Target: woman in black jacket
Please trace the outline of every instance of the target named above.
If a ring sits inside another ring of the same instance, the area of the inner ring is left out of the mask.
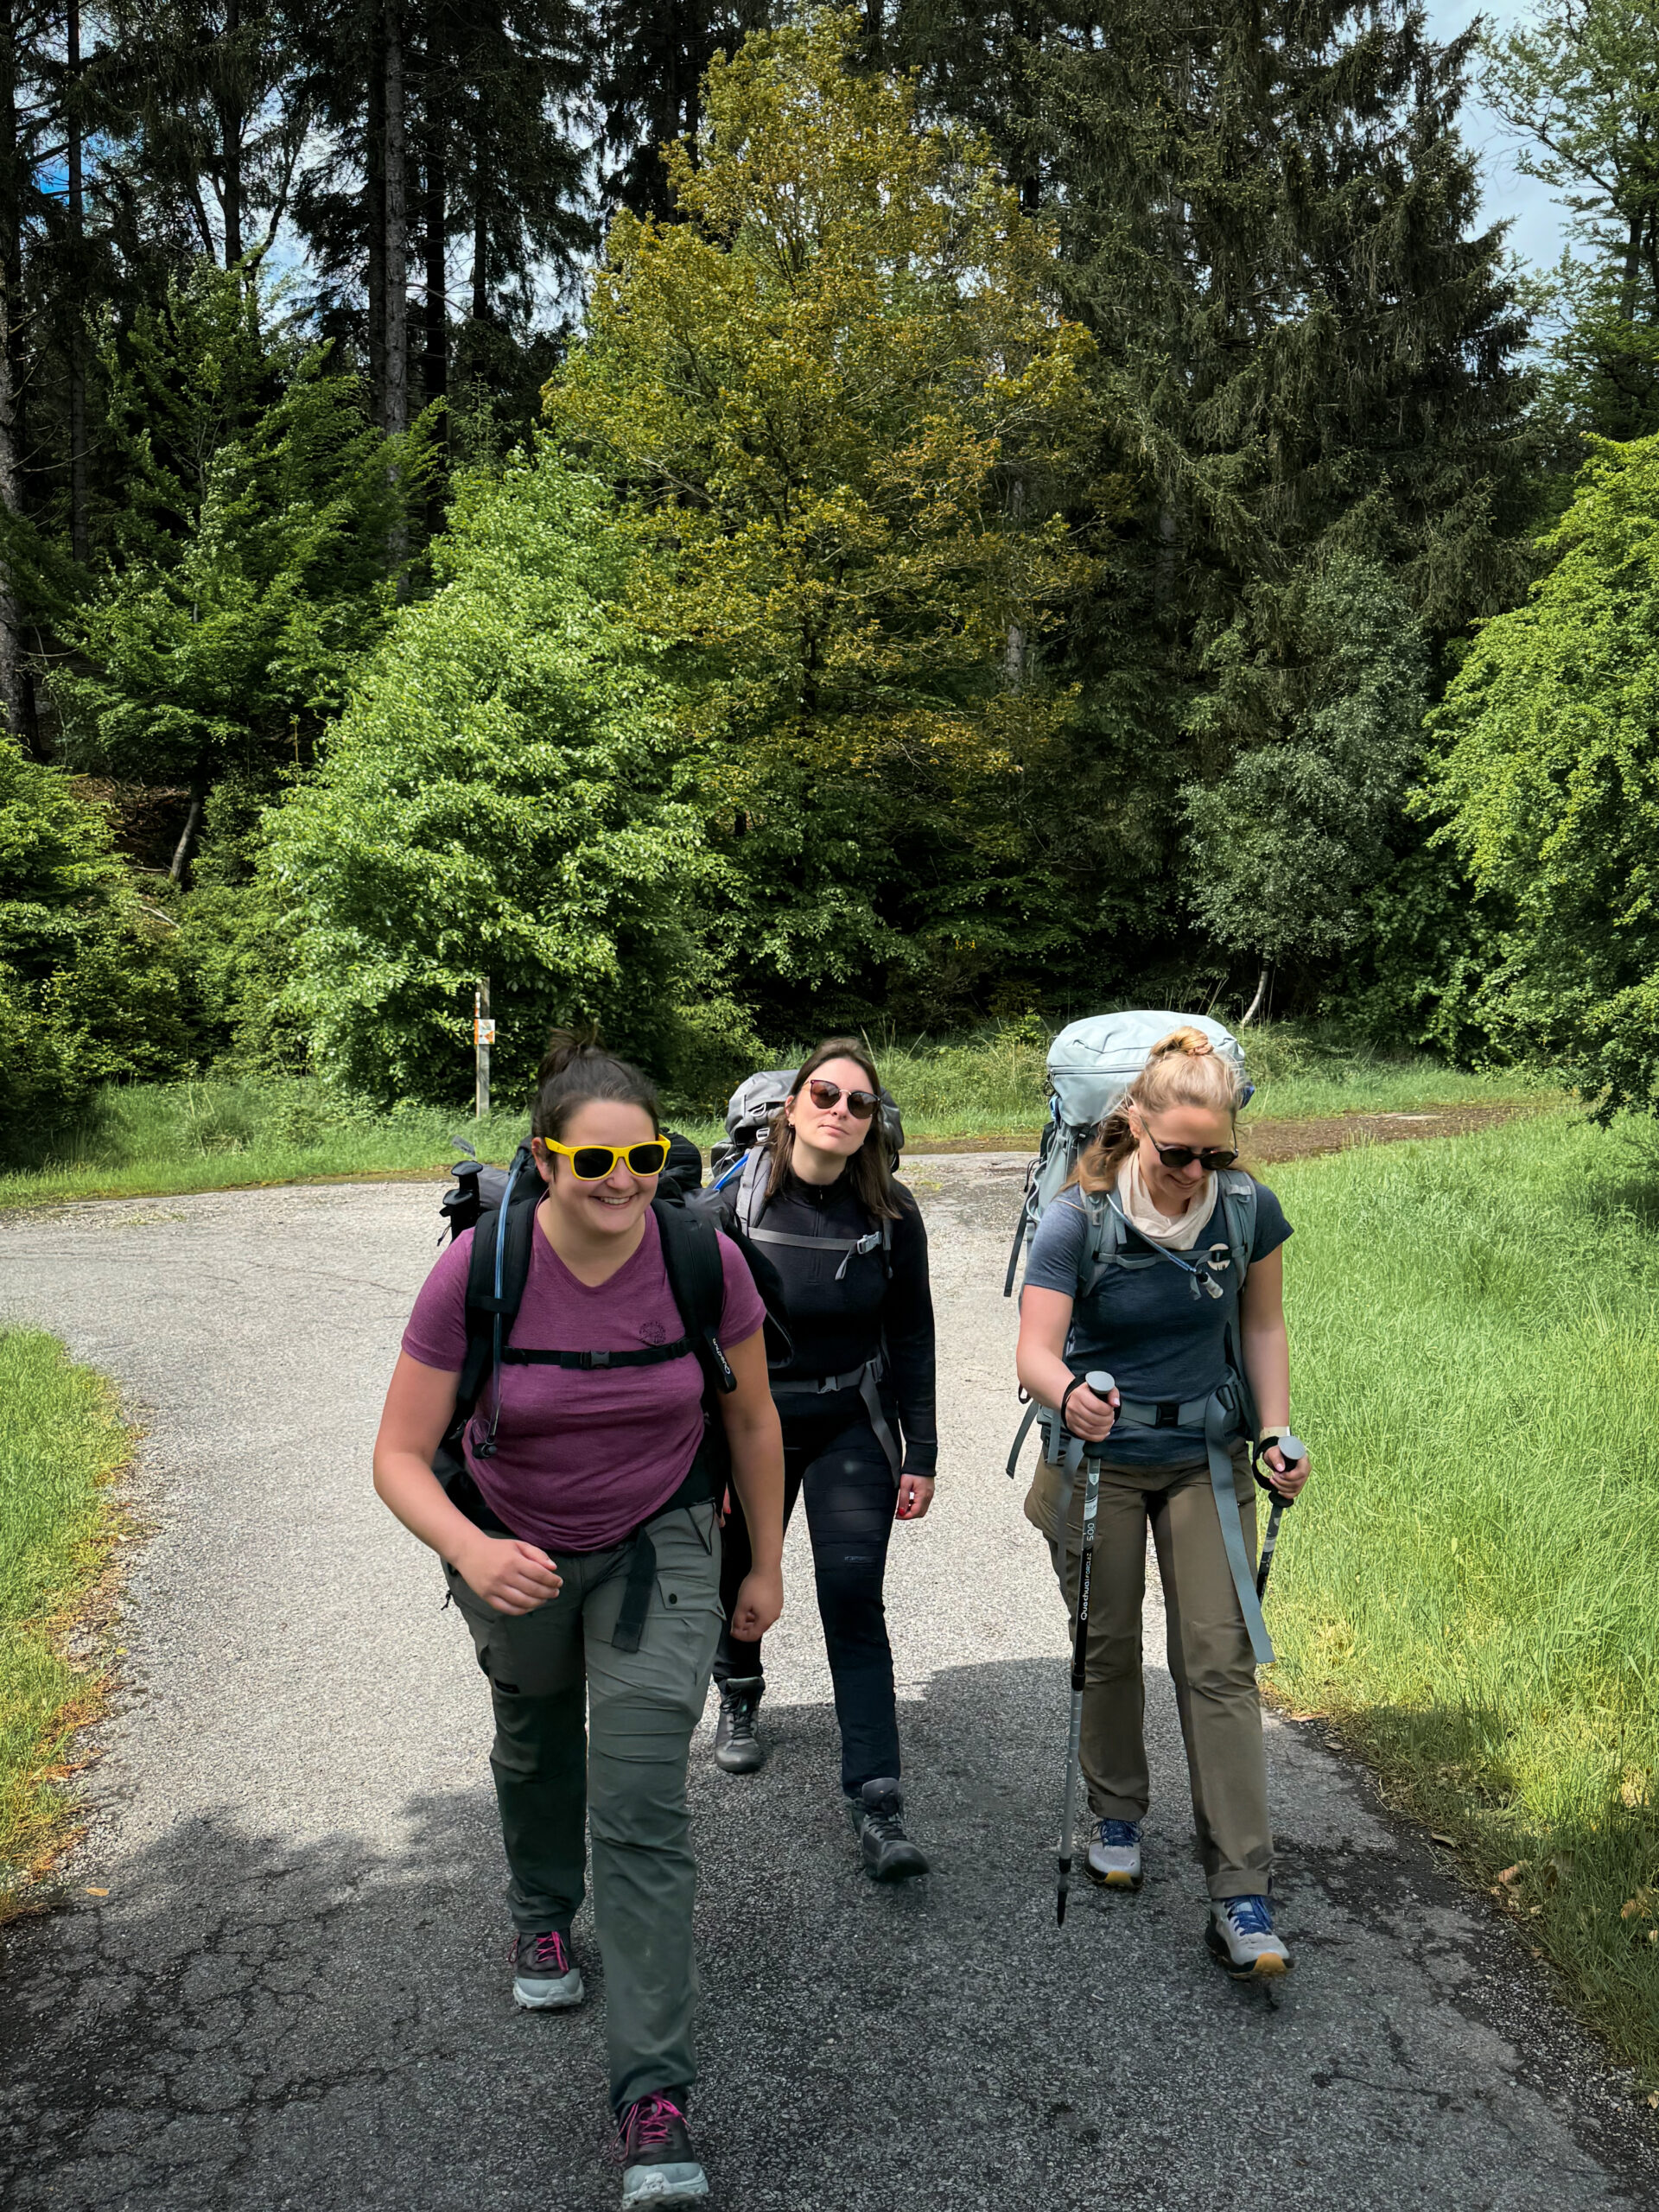
[[[891,1525],[921,1520],[932,1503],[936,1456],[934,1332],[925,1228],[914,1197],[894,1180],[878,1123],[880,1084],[874,1066],[858,1043],[841,1037],[821,1044],[798,1071],[739,1203],[740,1224],[779,1270],[795,1347],[791,1363],[771,1375],[785,1450],[785,1521],[804,1493],[842,1748],[842,1782],[865,1865],[879,1880],[925,1873],[928,1861],[905,1833],[893,1672],[882,1595]],[[714,1757],[727,1772],[753,1773],[766,1757],[755,1722],[764,1683],[760,1641],[741,1642],[727,1630],[713,1668],[722,1696]],[[727,1526],[721,1592],[728,1613],[748,1564],[745,1523],[734,1515]]]

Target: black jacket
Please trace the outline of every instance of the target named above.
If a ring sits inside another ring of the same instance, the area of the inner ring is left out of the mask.
[[[790,1390],[789,1384],[853,1371],[887,1349],[887,1373],[882,1393],[897,1405],[907,1471],[931,1477],[937,1460],[935,1337],[925,1226],[917,1203],[906,1188],[893,1185],[900,1217],[892,1224],[891,1250],[852,1255],[833,1250],[821,1256],[797,1247],[766,1243],[762,1248],[783,1279],[796,1356],[787,1366],[772,1371],[771,1380],[786,1418],[830,1409],[830,1401]],[[830,1186],[809,1185],[792,1174],[755,1225],[792,1236],[852,1240],[866,1236],[874,1227],[844,1175]],[[844,1276],[835,1279],[847,1257]]]

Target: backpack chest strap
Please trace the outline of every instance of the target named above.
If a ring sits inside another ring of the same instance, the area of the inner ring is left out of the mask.
[[[694,1350],[690,1338],[684,1335],[671,1343],[623,1351],[582,1351],[544,1350],[507,1346],[501,1354],[504,1364],[551,1365],[564,1369],[583,1370],[645,1367],[685,1357]]]
[[[864,1255],[882,1249],[887,1240],[881,1230],[874,1231],[856,1240],[798,1236],[760,1227],[751,1227],[747,1231],[752,1242],[829,1253],[841,1250],[845,1255],[833,1280],[842,1281],[852,1257]]]

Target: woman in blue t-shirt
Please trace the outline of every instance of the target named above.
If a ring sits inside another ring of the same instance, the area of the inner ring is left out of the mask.
[[[1270,1655],[1252,1585],[1255,1503],[1245,1413],[1252,1400],[1264,1465],[1278,1490],[1293,1497],[1307,1480],[1307,1459],[1288,1470],[1276,1440],[1289,1432],[1289,1367],[1282,1301],[1282,1246],[1291,1229],[1271,1191],[1234,1174],[1237,1078],[1198,1030],[1183,1027],[1161,1041],[1080,1161],[1077,1179],[1045,1213],[1032,1245],[1022,1298],[1017,1363],[1020,1384],[1050,1415],[1050,1442],[1026,1503],[1027,1516],[1046,1536],[1069,1608],[1075,1609],[1081,1546],[1082,1487],[1066,1465],[1066,1437],[1111,1446],[1103,1456],[1093,1560],[1081,1752],[1095,1831],[1085,1865],[1104,1886],[1138,1888],[1149,1782],[1144,1741],[1141,1630],[1146,1525],[1150,1522],[1166,1601],[1168,1652],[1189,1767],[1198,1840],[1212,1905],[1205,1940],[1234,1974],[1281,1974],[1291,1962],[1269,1905],[1273,1856],[1255,1662]],[[1116,1215],[1116,1255],[1088,1287],[1103,1208]],[[1254,1212],[1242,1296],[1240,1256],[1230,1248],[1229,1211],[1236,1227]],[[1103,1399],[1081,1377],[1109,1370],[1118,1387]]]

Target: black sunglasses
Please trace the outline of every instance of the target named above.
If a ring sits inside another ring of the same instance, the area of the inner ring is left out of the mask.
[[[821,1110],[828,1110],[842,1100],[843,1095],[841,1086],[830,1080],[815,1077],[809,1078],[805,1087],[811,1103]],[[879,1103],[876,1094],[864,1090],[855,1089],[845,1092],[845,1102],[849,1111],[855,1119],[868,1121]]]
[[[1185,1169],[1196,1160],[1207,1173],[1231,1166],[1238,1157],[1237,1150],[1220,1147],[1195,1148],[1180,1145],[1167,1147],[1158,1144],[1147,1131],[1147,1141],[1152,1143],[1164,1166],[1172,1171]]]

